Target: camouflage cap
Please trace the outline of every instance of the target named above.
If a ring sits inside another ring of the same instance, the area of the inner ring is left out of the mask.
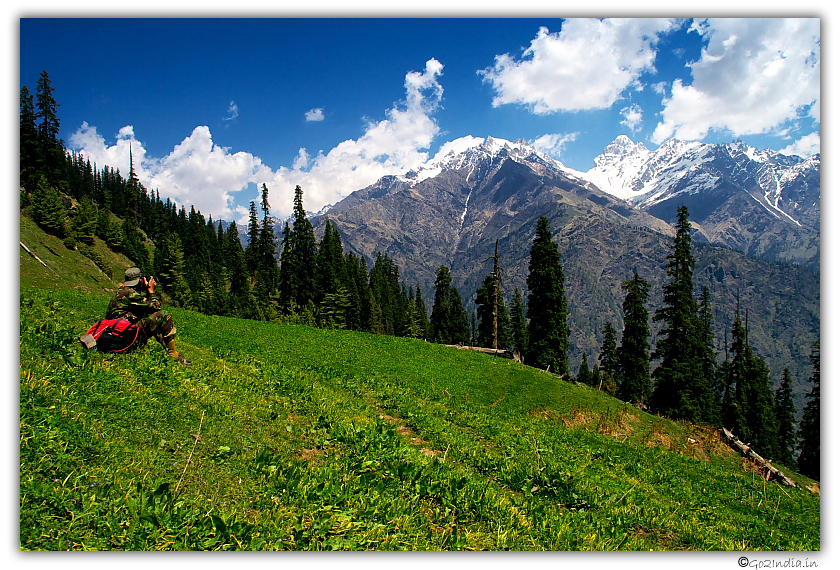
[[[125,272],[125,280],[124,285],[128,287],[133,287],[137,285],[143,277],[142,271],[137,267],[130,267]]]

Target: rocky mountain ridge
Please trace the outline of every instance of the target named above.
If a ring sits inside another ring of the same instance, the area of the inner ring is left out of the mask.
[[[373,261],[379,251],[395,260],[407,284],[420,284],[428,303],[432,299],[435,270],[446,264],[471,312],[475,291],[492,266],[489,262],[497,238],[505,272],[503,285],[509,298],[516,287],[525,293],[530,245],[538,217],[547,216],[563,257],[569,300],[573,370],[585,351],[594,363],[604,322],[609,320],[621,331],[621,282],[632,277],[634,270],[653,284],[650,311],[658,307],[674,230],[670,222],[680,202],[688,198],[698,252],[696,287],[709,286],[716,304],[716,327],[721,353],[738,304],[749,311],[753,342],[777,379],[784,367],[789,367],[799,382],[806,382],[809,346],[819,336],[819,275],[807,268],[786,263],[782,248],[771,261],[759,259],[756,250],[739,251],[740,242],[722,240],[727,249],[713,247],[715,235],[740,237],[749,232],[750,243],[763,245],[762,253],[772,256],[785,235],[800,239],[801,251],[807,255],[809,244],[818,250],[819,232],[814,233],[815,245],[808,242],[802,215],[798,225],[756,202],[757,182],[748,190],[734,185],[733,164],[760,172],[743,156],[733,161],[729,147],[706,149],[704,157],[714,150],[714,158],[700,162],[697,144],[670,145],[671,172],[689,172],[655,203],[632,203],[600,188],[587,174],[574,171],[524,143],[490,138],[399,176],[387,176],[347,197],[313,220],[318,236],[327,217],[339,228],[346,249]],[[636,157],[628,153],[613,160],[613,168],[624,169],[626,179],[661,176],[653,167],[644,168],[642,158],[656,155],[639,150]],[[699,180],[709,178],[712,166],[721,171],[725,165],[730,173],[721,184],[701,186]],[[797,166],[805,177],[812,175],[801,162],[792,161],[790,172]],[[707,197],[720,204],[706,212],[702,206]],[[702,168],[675,168],[691,159]],[[805,196],[813,180],[799,186]],[[792,210],[798,213],[807,210],[802,204]],[[601,163],[601,171],[606,172],[607,156]],[[675,158],[678,148],[683,148],[682,159]]]
[[[622,135],[607,147],[584,177],[603,190],[630,203],[633,207],[671,222],[679,205],[686,204],[692,213],[692,221],[701,239],[770,260],[795,263],[819,272],[820,232],[820,154],[808,158],[786,155],[770,150],[760,150],[740,142],[725,144],[710,144],[670,140],[653,152]]]

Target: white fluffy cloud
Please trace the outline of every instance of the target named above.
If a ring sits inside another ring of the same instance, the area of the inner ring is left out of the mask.
[[[739,19],[712,19],[696,22],[692,28],[709,42],[699,60],[691,65],[693,80],[690,86],[677,79],[671,86],[671,95],[663,100],[662,120],[657,126],[652,138],[657,144],[672,137],[687,140],[703,139],[712,130],[726,130],[737,136],[774,132],[806,113],[818,122],[820,117],[820,19],[799,19],[779,18]]]
[[[643,112],[641,107],[637,104],[633,104],[622,109],[621,114],[624,118],[620,124],[626,127],[635,133],[641,130],[643,121]]]
[[[780,150],[781,153],[789,155],[812,156],[820,152],[820,134],[816,132],[807,135],[790,145]]]
[[[573,142],[578,138],[578,132],[562,134],[546,134],[531,141],[532,146],[556,159],[560,159],[564,148],[567,143]]]
[[[290,168],[284,167],[274,170],[262,163],[261,159],[245,152],[232,153],[226,148],[214,144],[208,126],[199,126],[167,156],[159,159],[148,157],[142,144],[136,140],[132,126],[122,128],[114,145],[109,146],[95,128],[85,123],[70,139],[70,145],[101,167],[106,164],[119,169],[124,176],[128,174],[129,146],[133,154],[135,169],[142,183],[150,190],[159,190],[162,197],[167,197],[188,208],[193,205],[205,215],[218,219],[247,221],[247,211],[234,205],[235,193],[245,190],[252,184],[259,188],[265,183],[269,189],[272,214],[282,218],[291,214],[294,189],[299,184],[304,190],[306,208],[313,212],[338,201],[353,191],[371,184],[384,175],[397,174],[418,166],[428,160],[427,151],[440,128],[431,115],[440,105],[443,89],[438,80],[444,66],[434,59],[429,59],[423,72],[409,72],[405,79],[406,99],[385,112],[386,118],[377,122],[369,121],[363,135],[355,140],[346,140],[328,152],[319,152],[314,158],[302,147]],[[257,192],[249,200],[260,201]]]
[[[493,106],[514,103],[528,105],[535,114],[547,114],[559,111],[575,111],[610,108],[628,87],[640,88],[639,78],[643,71],[654,71],[655,47],[659,36],[676,28],[678,24],[668,19],[632,19],[569,19],[564,21],[560,32],[552,34],[543,26],[519,62],[508,54],[496,56],[494,66],[477,72],[496,89]]]
[[[205,126],[196,127],[191,135],[174,148],[170,154],[160,159],[149,157],[142,143],[135,139],[132,125],[121,129],[115,144],[109,147],[102,136],[97,133],[95,128],[83,123],[82,127],[71,136],[70,145],[99,167],[106,165],[118,169],[124,177],[128,175],[130,162],[129,151],[132,155],[135,172],[143,185],[150,190],[159,190],[161,194],[186,207],[194,206],[206,216],[212,215],[214,219],[228,219],[246,212],[233,207],[234,193],[241,191],[251,182],[256,183],[270,174],[270,169],[261,163],[260,159],[244,152],[230,153],[228,149],[214,144],[209,128]]]
[[[314,122],[323,121],[325,117],[324,118],[323,108],[313,108],[305,113],[305,118],[307,122]]]
[[[304,188],[306,208],[315,211],[328,204],[333,204],[354,190],[364,187],[389,174],[397,174],[416,167],[428,160],[427,150],[440,128],[431,115],[439,106],[444,91],[437,78],[442,74],[443,64],[432,58],[426,64],[424,72],[409,72],[405,78],[406,100],[388,110],[384,120],[377,122],[369,121],[364,134],[360,138],[343,141],[327,153],[320,152],[310,160],[305,148],[300,150],[298,158],[305,156],[309,168],[306,172],[301,169],[292,172],[282,167],[273,174],[273,183],[290,197],[280,199],[290,203],[295,184]],[[304,161],[296,162],[302,169]]]
[[[96,164],[98,170],[106,166],[120,170],[120,174],[127,177],[132,157],[138,176],[147,174],[142,167],[146,153],[143,144],[135,139],[133,126],[129,125],[122,128],[117,135],[115,144],[108,146],[103,137],[99,135],[95,127],[90,126],[86,121],[81,126],[70,138],[69,143],[70,147],[79,151],[92,163]]]

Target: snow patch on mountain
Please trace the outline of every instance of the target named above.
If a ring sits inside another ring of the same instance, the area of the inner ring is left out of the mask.
[[[593,168],[582,175],[602,190],[628,202],[636,208],[646,209],[682,194],[694,194],[714,191],[725,181],[749,194],[775,216],[790,220],[800,226],[800,222],[791,216],[790,211],[796,211],[799,205],[784,196],[786,189],[798,183],[802,176],[819,169],[819,156],[806,158],[786,155],[770,150],[759,150],[740,141],[723,145],[673,140],[667,141],[654,151],[647,149],[643,143],[635,143],[627,136],[621,135],[595,159]]]
[[[424,180],[435,177],[445,170],[454,170],[469,169],[466,178],[468,182],[478,168],[488,168],[498,163],[500,158],[508,158],[530,166],[537,171],[554,170],[570,177],[583,181],[583,173],[570,169],[545,153],[539,151],[522,139],[511,141],[494,137],[480,138],[468,136],[446,143],[434,157],[424,164],[396,178],[412,186]]]

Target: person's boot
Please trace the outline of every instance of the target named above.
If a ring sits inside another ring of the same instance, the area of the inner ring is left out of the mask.
[[[96,339],[92,336],[94,335],[86,334],[78,338],[81,342],[87,349],[91,349],[96,347]]]
[[[175,344],[175,340],[171,339],[164,345],[170,357],[174,359],[179,363],[187,367],[191,367],[191,361],[187,359],[177,351]]]

